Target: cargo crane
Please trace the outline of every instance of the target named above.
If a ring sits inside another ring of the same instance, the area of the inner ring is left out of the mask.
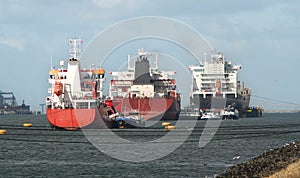
[[[4,108],[6,106],[17,106],[16,98],[15,97],[13,93],[14,92],[6,92],[0,91],[0,108]]]

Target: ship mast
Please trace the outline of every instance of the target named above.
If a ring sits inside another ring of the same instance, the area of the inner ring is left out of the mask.
[[[153,69],[158,70],[158,53],[155,53],[155,63],[154,61],[155,68]]]
[[[79,55],[81,52],[81,50],[79,46],[82,44],[83,40],[82,40],[79,38],[73,38],[69,40],[69,44],[71,47],[71,49],[69,51],[71,58],[72,59],[77,59],[77,60],[79,59]]]

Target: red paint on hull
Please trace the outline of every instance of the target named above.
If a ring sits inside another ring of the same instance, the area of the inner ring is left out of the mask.
[[[69,130],[75,130],[81,128],[86,127],[90,125],[95,121],[98,110],[96,109],[47,109],[47,118],[50,124],[56,127],[63,128]]]
[[[141,113],[139,114],[144,117],[144,120],[147,120],[155,118],[161,119],[161,118],[165,113],[172,105],[173,101],[174,103],[175,98],[121,98],[115,97],[113,100],[114,105],[116,110],[121,113],[125,113],[133,110],[137,110]]]

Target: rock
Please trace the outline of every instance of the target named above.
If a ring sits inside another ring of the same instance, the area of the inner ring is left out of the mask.
[[[300,160],[300,142],[291,142],[293,143],[288,143],[283,146],[283,147],[271,150],[251,160],[235,165],[231,167],[226,171],[217,176],[218,178],[227,177],[267,177],[285,168],[289,165],[299,160]]]

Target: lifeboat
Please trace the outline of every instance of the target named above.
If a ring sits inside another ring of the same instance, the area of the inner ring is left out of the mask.
[[[56,80],[55,82],[54,89],[54,93],[58,96],[60,96],[61,95],[63,91],[61,90],[63,90],[63,86],[61,82],[62,81]]]

